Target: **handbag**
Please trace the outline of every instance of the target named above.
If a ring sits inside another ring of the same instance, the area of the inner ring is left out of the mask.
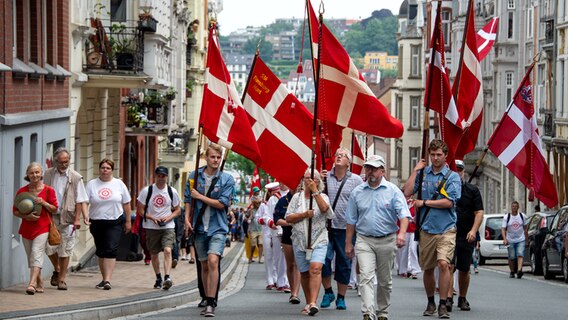
[[[48,236],[48,244],[52,246],[56,246],[61,244],[61,236],[59,231],[56,226],[51,217],[51,215],[49,215],[50,219],[50,224]]]

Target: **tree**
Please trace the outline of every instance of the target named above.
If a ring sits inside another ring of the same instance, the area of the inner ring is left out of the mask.
[[[347,51],[352,55],[356,52],[364,56],[365,52],[372,51],[381,51],[386,52],[391,55],[398,55],[398,50],[397,41],[395,35],[398,29],[398,23],[396,18],[391,16],[391,17],[381,19],[373,18],[369,20],[365,20],[366,24],[360,23],[354,24],[349,31],[346,32],[344,42],[343,42]]]
[[[248,40],[243,46],[243,50],[245,54],[255,54],[260,39],[263,39],[260,43],[260,57],[264,60],[262,61],[268,62],[272,61],[273,51],[273,47],[272,43],[264,40],[264,37],[256,37]]]

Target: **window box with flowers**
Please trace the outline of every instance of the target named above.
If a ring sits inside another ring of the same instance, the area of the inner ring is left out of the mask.
[[[147,32],[153,33],[157,31],[157,25],[158,21],[152,16],[150,12],[146,11],[142,12],[144,13],[139,14],[138,29],[142,31]]]

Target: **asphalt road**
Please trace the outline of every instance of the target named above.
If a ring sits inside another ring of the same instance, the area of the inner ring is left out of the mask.
[[[496,268],[489,266],[480,268],[480,273],[476,275],[472,274],[472,282],[468,296],[472,309],[469,313],[455,308],[451,315],[451,319],[509,319],[513,320],[530,319],[568,319],[568,286],[560,281],[547,281],[531,276],[521,279],[509,279],[508,274]],[[235,272],[233,279],[222,293],[216,313],[217,318],[236,320],[278,319],[302,319],[306,317],[299,312],[303,305],[290,305],[287,301],[289,295],[272,291],[266,291],[263,279],[264,269],[263,265],[255,264],[247,265],[243,260]],[[426,298],[423,291],[421,277],[417,280],[399,278],[394,276],[391,300],[390,319],[420,319],[426,304]],[[171,309],[158,311],[152,313],[127,317],[122,319],[137,319],[141,318],[158,319],[198,319],[201,309],[196,307],[197,302]],[[361,319],[360,300],[356,290],[349,290],[346,299],[348,309],[344,311],[334,310],[334,303],[329,310],[322,310],[315,316],[324,319]]]

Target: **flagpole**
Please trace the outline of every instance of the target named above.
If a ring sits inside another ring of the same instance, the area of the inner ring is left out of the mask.
[[[193,183],[190,182],[190,195],[191,193],[191,189],[195,189],[198,176],[198,172],[201,155],[201,151],[203,134],[203,126],[202,124],[199,125],[198,142],[196,153],[195,167],[194,170]],[[193,196],[190,203],[189,212],[187,213],[189,220],[189,224],[192,225],[193,221],[194,211],[196,200]],[[189,229],[186,228],[185,233],[188,234]]]
[[[461,79],[461,75],[464,56],[467,38],[467,32],[470,21],[470,12],[473,8],[473,1],[469,0],[468,5],[468,10],[466,14],[466,19],[464,27],[464,31],[462,45],[460,54],[460,58],[457,71],[454,82],[454,87],[457,92],[453,93],[456,104],[458,100],[459,90],[459,86]]]
[[[509,112],[517,97],[520,92],[521,86],[519,86],[516,91],[509,104],[503,116],[495,128],[493,134],[490,138],[485,147],[482,154],[476,163],[476,165],[471,175],[468,180],[469,183],[471,183],[479,168],[492,143],[494,138],[496,134],[500,129],[505,119],[505,117]],[[520,83],[523,84],[532,71],[536,62],[536,59],[530,66],[527,72]]]
[[[352,157],[353,157],[354,151],[355,134],[355,132],[356,131],[352,130],[351,141],[351,153]],[[352,171],[353,167],[353,158],[352,159],[350,163],[350,171]]]
[[[311,179],[314,180],[315,168],[316,146],[317,125],[318,105],[319,90],[320,84],[319,79],[319,75],[321,68],[321,46],[322,30],[321,26],[323,22],[323,13],[324,12],[320,11],[319,18],[320,26],[318,26],[318,50],[317,69],[317,73],[314,67],[314,80],[316,89],[315,91],[314,114],[313,124],[312,131],[312,146],[311,169]],[[307,249],[312,249],[312,218],[308,219]],[[309,206],[309,210],[313,210],[313,197],[310,196]],[[308,0],[306,0],[306,9],[308,10]],[[312,47],[312,57],[313,59],[313,45]],[[311,23],[310,25],[310,31],[311,29]]]

